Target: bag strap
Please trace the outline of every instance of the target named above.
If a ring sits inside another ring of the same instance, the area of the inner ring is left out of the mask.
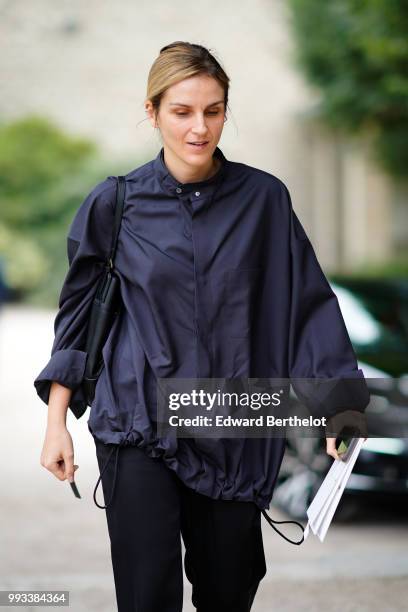
[[[261,511],[263,515],[267,521],[277,533],[283,537],[287,541],[295,545],[300,545],[304,540],[304,528],[302,524],[296,521],[290,520],[282,521],[278,521],[273,519],[267,514],[266,510],[262,509]],[[283,524],[290,523],[298,525],[302,530],[302,538],[298,541],[294,541],[285,536],[277,527],[273,524]]]
[[[125,176],[117,176],[117,182],[116,203],[115,210],[114,227],[112,237],[110,253],[108,261],[108,264],[112,269],[115,256],[117,244],[117,241],[121,223],[124,204],[125,190]]]

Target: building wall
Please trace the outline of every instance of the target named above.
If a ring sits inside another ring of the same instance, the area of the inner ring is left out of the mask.
[[[13,119],[34,112],[46,115],[71,132],[87,136],[99,143],[105,153],[134,160],[133,168],[156,155],[161,145],[145,115],[143,106],[148,72],[161,47],[175,40],[186,40],[203,44],[214,52],[231,78],[230,105],[232,113],[226,123],[220,145],[227,158],[255,166],[277,175],[287,184],[292,196],[293,205],[311,238],[323,267],[334,268],[375,256],[386,257],[392,250],[390,239],[390,207],[389,196],[380,175],[367,169],[359,151],[343,154],[341,163],[336,146],[330,136],[309,125],[307,111],[317,99],[294,66],[286,3],[280,0],[235,2],[231,0],[198,2],[156,0],[148,4],[134,0],[109,1],[28,0],[12,1],[0,0],[0,34],[4,49],[0,57],[0,73],[4,84],[0,102],[1,120]],[[369,234],[374,230],[379,247],[373,251]]]

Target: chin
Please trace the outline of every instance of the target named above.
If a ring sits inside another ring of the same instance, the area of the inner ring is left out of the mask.
[[[207,162],[212,158],[212,152],[205,152],[207,153],[196,154],[192,153],[192,154],[183,155],[182,157],[185,161],[191,165],[200,166],[201,166]]]
[[[214,153],[215,147],[211,145],[207,145],[206,150],[198,151],[197,152],[193,150],[190,151],[188,146],[185,147],[183,153],[183,157],[187,157],[188,159],[197,160],[198,163],[202,163],[203,160],[207,160],[211,158]]]

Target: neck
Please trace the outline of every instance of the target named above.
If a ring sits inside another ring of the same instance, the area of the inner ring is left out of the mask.
[[[211,178],[218,170],[220,168],[221,162],[217,157],[213,156],[213,162],[212,167],[210,173],[204,180]]]
[[[185,183],[198,182],[207,180],[217,173],[221,165],[221,161],[214,154],[208,166],[203,170],[202,168],[193,169],[192,171],[191,167],[185,168],[180,168],[179,164],[174,159],[171,153],[164,150],[164,162],[167,168],[174,178],[181,184]]]

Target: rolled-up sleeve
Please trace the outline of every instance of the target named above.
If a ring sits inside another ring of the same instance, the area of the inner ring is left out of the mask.
[[[320,266],[311,243],[303,227],[293,209],[289,193],[285,186],[285,193],[290,209],[291,290],[290,311],[289,346],[288,354],[291,383],[298,397],[313,415],[330,417],[345,410],[355,410],[363,412],[370,401],[369,391],[362,370],[358,368],[357,358],[350,340],[337,298]]]
[[[57,314],[54,321],[54,338],[49,361],[35,379],[34,385],[38,395],[48,406],[51,383],[55,381],[72,390],[69,406],[76,418],[80,418],[87,407],[81,384],[85,370],[87,355],[85,348],[88,322],[93,299],[101,276],[110,251],[114,212],[114,195],[116,191],[115,184],[110,177],[95,187],[78,208],[68,231],[67,240],[67,255],[69,267],[60,292]]]

